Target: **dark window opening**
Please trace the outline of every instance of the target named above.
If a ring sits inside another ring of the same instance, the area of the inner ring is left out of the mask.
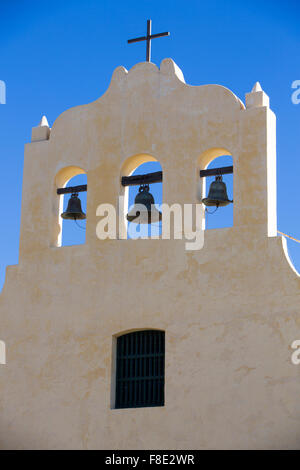
[[[152,407],[164,405],[164,385],[165,353],[165,332],[154,330],[146,330],[144,331],[138,331],[121,336],[117,338],[117,357],[116,380],[116,408]]]

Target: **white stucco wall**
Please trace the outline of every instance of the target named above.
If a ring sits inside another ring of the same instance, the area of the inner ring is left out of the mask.
[[[287,261],[281,237],[276,237],[276,141],[275,118],[262,91],[253,91],[247,109],[230,90],[217,85],[191,86],[185,84],[181,72],[170,59],[165,59],[159,69],[152,63],[139,63],[128,72],[122,67],[116,68],[107,92],[95,102],[68,110],[57,119],[50,131],[34,131],[34,142],[26,144],[25,157],[19,266],[8,266],[4,288],[0,298],[0,336],[6,343],[8,363],[0,368],[0,448],[129,449],[300,448],[300,368],[291,363],[292,343],[299,336],[300,280]],[[163,196],[165,204],[197,202],[202,190],[198,170],[205,168],[213,158],[225,154],[232,154],[234,169],[234,227],[205,231],[202,250],[186,251],[185,240],[100,240],[96,237],[96,208],[101,203],[117,204],[118,196],[124,192],[119,180],[144,159],[154,158],[160,161],[164,173]],[[141,328],[158,328],[166,331],[165,407],[112,410],[114,375],[113,345],[115,334]],[[59,248],[59,198],[55,191],[79,170],[86,172],[88,183],[86,245]]]

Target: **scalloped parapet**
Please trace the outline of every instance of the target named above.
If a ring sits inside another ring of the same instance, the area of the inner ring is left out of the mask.
[[[195,112],[193,108],[199,109],[203,106],[203,112],[211,111],[220,112],[226,108],[226,112],[246,109],[244,103],[230,90],[224,86],[213,84],[197,86],[186,84],[182,71],[172,59],[166,57],[161,63],[159,69],[154,63],[148,62],[137,63],[129,70],[122,66],[118,66],[114,71],[108,88],[103,95],[93,102],[86,105],[82,105],[71,108],[65,111],[58,117],[54,123],[50,134],[53,135],[59,125],[67,119],[71,119],[70,113],[85,113],[84,109],[96,103],[105,103],[108,98],[114,100],[123,97],[141,94],[146,99],[147,95],[151,95],[151,99],[158,99],[173,95],[177,91],[184,93],[187,99],[186,103],[191,109],[191,113]]]
[[[107,93],[123,85],[132,83],[140,78],[142,79],[144,74],[150,75],[152,74],[160,79],[160,85],[164,86],[160,88],[160,92],[165,94],[169,91],[171,94],[176,88],[183,87],[193,89],[197,89],[199,94],[205,92],[206,94],[209,88],[213,91],[218,87],[218,92],[231,97],[233,106],[238,104],[239,109],[245,109],[244,105],[240,99],[226,87],[219,85],[212,84],[195,86],[186,84],[183,73],[176,63],[170,58],[162,59],[159,69],[155,64],[147,62],[143,62],[136,64],[128,71],[125,67],[121,66],[117,67],[113,73],[112,78]]]

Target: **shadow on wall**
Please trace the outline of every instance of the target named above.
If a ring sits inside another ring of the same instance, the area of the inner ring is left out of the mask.
[[[6,346],[4,341],[0,340],[0,365],[5,365],[6,363]]]

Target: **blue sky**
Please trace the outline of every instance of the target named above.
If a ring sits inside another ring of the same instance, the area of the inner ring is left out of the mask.
[[[152,61],[158,65],[164,57],[171,57],[183,71],[187,83],[194,85],[217,83],[228,87],[243,100],[258,79],[271,100],[271,107],[277,115],[278,229],[300,239],[299,194],[300,153],[299,143],[300,106],[291,102],[292,82],[300,78],[300,30],[299,26],[300,2],[295,0],[233,1],[212,0],[208,2],[192,0],[185,2],[177,0],[124,0],[54,0],[47,2],[32,0],[1,0],[0,31],[0,79],[5,81],[7,89],[7,103],[0,106],[0,140],[2,212],[0,236],[0,289],[3,282],[5,265],[18,263],[18,253],[24,144],[30,141],[31,129],[45,113],[51,126],[58,115],[68,108],[95,100],[104,93],[108,86],[114,69],[121,64],[128,68],[145,59],[145,43],[127,44],[127,39],[146,34],[146,18],[152,18],[152,32],[171,31],[171,37],[154,40],[152,44]],[[300,271],[300,245],[288,240],[289,252],[294,263]]]

